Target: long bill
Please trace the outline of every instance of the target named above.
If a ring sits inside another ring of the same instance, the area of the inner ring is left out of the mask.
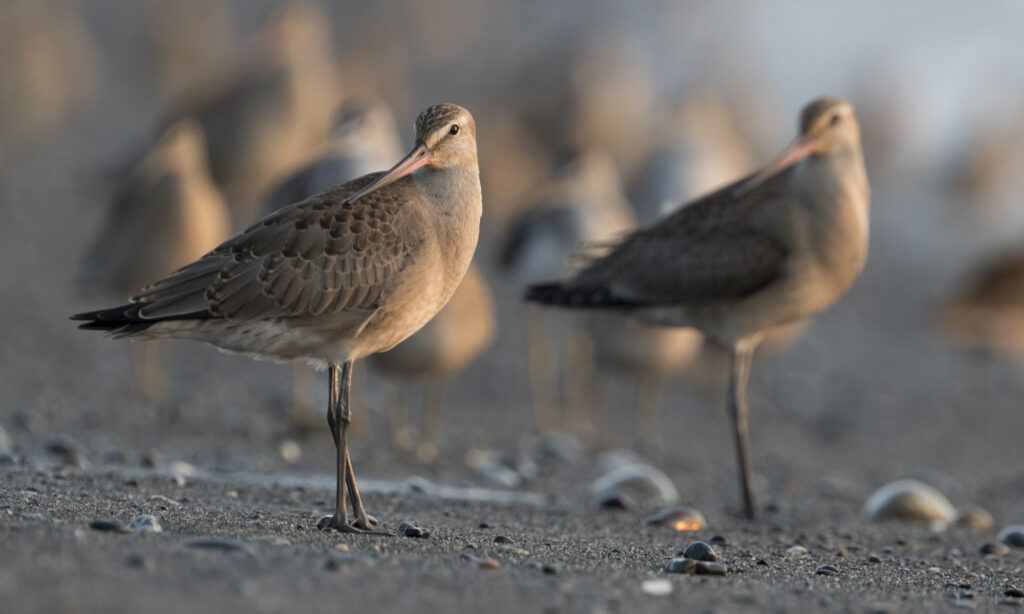
[[[758,172],[736,189],[736,194],[743,194],[755,188],[770,178],[790,167],[814,152],[815,143],[809,136],[801,135]]]
[[[364,188],[346,198],[344,202],[348,203],[384,187],[430,163],[431,156],[427,146],[423,140],[418,140],[412,150],[399,162]]]

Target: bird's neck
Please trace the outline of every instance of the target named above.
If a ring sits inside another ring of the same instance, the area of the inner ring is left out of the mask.
[[[412,175],[418,189],[428,200],[436,212],[436,231],[442,249],[449,253],[445,260],[448,276],[457,284],[468,268],[477,244],[482,212],[482,196],[478,169],[459,166],[445,169],[424,168]]]

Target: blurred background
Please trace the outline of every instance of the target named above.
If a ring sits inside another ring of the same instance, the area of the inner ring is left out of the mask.
[[[778,498],[801,495],[823,481],[863,492],[888,479],[923,471],[957,490],[1024,488],[1019,324],[1024,267],[1012,264],[1024,245],[1024,6],[1013,0],[978,5],[953,1],[827,3],[793,2],[481,2],[473,1],[277,2],[257,0],[7,0],[0,5],[0,299],[6,323],[0,330],[0,421],[12,448],[28,456],[62,437],[95,463],[163,457],[206,467],[328,471],[333,453],[322,419],[327,377],[173,341],[148,349],[76,331],[69,314],[119,303],[142,285],[196,257],[274,208],[351,176],[387,167],[412,144],[412,120],[429,104],[452,100],[476,116],[485,212],[476,260],[481,276],[452,324],[441,326],[407,358],[358,365],[355,458],[365,476],[424,475],[542,489],[551,476],[525,461],[551,430],[568,433],[589,450],[631,446],[659,463],[690,499],[712,508],[732,502],[732,449],[724,409],[725,361],[692,334],[633,328],[620,321],[528,309],[518,300],[526,282],[567,274],[579,249],[652,221],[675,205],[756,168],[793,138],[800,107],[822,93],[847,97],[858,111],[873,194],[870,251],[866,271],[853,290],[825,315],[757,352],[751,386],[753,452],[764,491]]]

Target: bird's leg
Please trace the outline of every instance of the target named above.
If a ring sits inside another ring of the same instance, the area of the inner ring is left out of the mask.
[[[393,535],[386,532],[379,532],[371,530],[371,521],[365,511],[357,485],[352,464],[347,447],[347,431],[351,421],[350,398],[349,394],[351,386],[353,361],[348,361],[342,365],[340,380],[340,394],[338,399],[340,428],[340,448],[344,457],[338,463],[344,463],[345,479],[351,500],[353,513],[356,517],[350,528],[360,533],[378,535]],[[343,498],[340,502],[343,506]],[[339,481],[339,490],[341,485]]]
[[[747,405],[746,390],[754,344],[750,344],[740,341],[730,349],[730,375],[727,402],[735,433],[739,471],[744,500],[746,517],[753,520],[758,513],[752,483],[752,472],[749,451],[747,419],[748,410]]]
[[[417,458],[422,462],[428,463],[437,460],[439,453],[439,432],[444,402],[445,392],[447,382],[442,379],[428,378],[424,393],[424,407],[423,412],[422,439],[417,450]]]
[[[554,362],[554,348],[545,318],[534,306],[527,306],[525,314],[527,365],[528,369],[535,428],[540,431],[554,427],[557,420],[555,413],[557,402],[557,387],[554,381],[554,374],[556,366]]]
[[[663,385],[662,377],[657,374],[645,373],[637,379],[635,395],[636,438],[642,443],[657,449],[661,446],[660,410],[661,396]]]
[[[568,421],[562,426],[568,426],[586,434],[592,432],[593,424],[591,411],[592,403],[591,393],[593,373],[593,341],[588,333],[579,322],[574,322],[566,332],[565,351],[565,360],[563,366],[563,389]]]
[[[369,531],[364,528],[369,522],[362,507],[355,481],[347,448],[347,426],[350,419],[347,403],[347,387],[344,382],[351,379],[351,362],[345,362],[340,379],[338,365],[331,365],[329,373],[329,403],[327,419],[336,448],[337,471],[336,476],[336,510],[334,515],[321,518],[317,525],[321,529],[334,529],[340,532],[355,533],[386,534]],[[353,508],[357,516],[357,523],[362,522],[364,527],[352,526],[349,522],[346,501],[346,488],[353,493]]]

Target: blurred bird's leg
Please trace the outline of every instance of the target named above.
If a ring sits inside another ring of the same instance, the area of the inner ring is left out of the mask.
[[[415,448],[413,429],[409,421],[405,401],[405,383],[389,379],[389,391],[386,401],[387,408],[386,413],[390,445],[393,452],[411,452]]]
[[[439,441],[439,433],[447,385],[447,381],[441,378],[427,378],[424,394],[422,439],[417,449],[417,457],[420,462],[429,463],[436,461],[440,454]]]
[[[527,364],[529,372],[530,388],[535,428],[540,431],[554,427],[557,421],[555,411],[558,403],[557,398],[555,351],[545,315],[539,308],[529,305],[525,309]]]
[[[162,396],[166,390],[166,384],[162,364],[162,348],[157,341],[140,341],[131,344],[134,369],[137,390],[144,398],[153,399]]]
[[[636,436],[638,441],[645,446],[649,446],[654,449],[660,449],[662,444],[661,435],[660,406],[664,382],[663,377],[659,374],[645,372],[636,379],[635,404],[634,408]]]
[[[759,338],[739,340],[730,350],[730,372],[727,404],[735,434],[739,472],[744,502],[745,514],[748,519],[755,519],[757,510],[752,481],[752,470],[749,452],[748,429],[747,419],[748,411],[746,390],[749,377],[750,365],[753,353]]]
[[[567,331],[565,345],[565,359],[563,367],[563,388],[565,397],[566,419],[563,426],[580,433],[587,434],[593,430],[591,389],[593,377],[593,339],[579,322],[574,321]]]
[[[336,447],[337,470],[336,479],[336,510],[334,515],[322,518],[317,525],[320,529],[332,528],[341,532],[380,535],[390,535],[389,533],[370,530],[371,523],[364,509],[356,483],[347,446],[347,431],[352,416],[348,405],[352,364],[350,360],[340,367],[340,376],[338,365],[331,365],[329,375],[330,386],[327,419]],[[346,489],[350,495],[355,521],[350,525],[346,504]]]
[[[314,405],[312,392],[314,381],[311,368],[299,362],[292,362],[292,391],[290,409],[290,417],[293,425],[304,431],[321,428],[321,423],[314,410]]]

